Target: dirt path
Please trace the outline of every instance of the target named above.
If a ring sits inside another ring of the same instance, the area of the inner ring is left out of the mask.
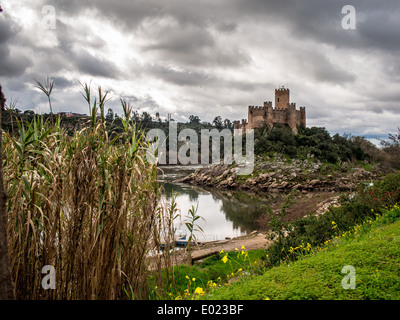
[[[266,248],[272,242],[266,239],[266,232],[259,232],[255,231],[252,234],[231,239],[227,240],[215,241],[202,244],[196,247],[192,247],[192,258],[196,259],[198,257],[216,252],[227,251],[232,251],[236,249],[241,250],[242,246],[247,250],[252,250]],[[178,264],[184,263],[189,265],[190,261],[186,250],[182,250],[175,253]]]
[[[256,233],[235,238],[230,240],[220,241],[213,243],[209,243],[204,245],[193,251],[193,257],[195,257],[211,252],[224,250],[225,251],[231,251],[236,249],[241,249],[242,246],[244,246],[246,250],[252,250],[266,248],[270,241],[266,239],[266,232],[254,232]]]

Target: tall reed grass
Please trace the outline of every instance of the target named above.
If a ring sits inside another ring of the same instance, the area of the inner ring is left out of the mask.
[[[172,217],[175,209],[159,206],[160,188],[157,182],[157,167],[146,160],[147,143],[142,132],[136,128],[130,117],[132,109],[128,104],[122,103],[124,111],[123,132],[110,138],[107,133],[104,117],[104,107],[106,96],[99,87],[99,97],[90,106],[90,99],[86,99],[91,109],[91,119],[86,128],[69,137],[62,128],[61,119],[57,118],[54,124],[44,122],[39,115],[31,124],[17,122],[19,131],[14,135],[3,133],[3,163],[5,188],[8,196],[7,205],[10,263],[17,299],[146,299],[150,296],[147,282],[150,272],[159,279],[159,287],[171,285],[162,280],[160,269],[172,267],[172,256],[169,251],[159,255],[157,251],[166,222]],[[45,265],[55,266],[56,288],[45,290],[40,283],[45,275],[40,272]],[[91,90],[86,86],[86,98]]]

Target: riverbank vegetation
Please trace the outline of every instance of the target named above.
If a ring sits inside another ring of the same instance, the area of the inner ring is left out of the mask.
[[[364,138],[347,135],[340,136],[336,133],[332,138],[325,128],[299,128],[299,134],[294,134],[289,128],[278,126],[271,129],[255,129],[255,159],[252,173],[247,175],[236,175],[238,164],[228,164],[220,163],[199,169],[178,181],[218,188],[273,192],[289,192],[293,190],[298,190],[304,192],[325,191],[354,191],[361,182],[370,182],[400,168],[398,153],[398,136],[391,135],[389,141],[382,141],[382,148],[379,148]]]
[[[400,300],[399,270],[400,256],[400,210],[397,205],[386,211],[381,215],[368,219],[345,232],[338,231],[337,235],[330,241],[318,247],[292,248],[300,254],[306,250],[307,254],[303,255],[294,262],[282,263],[278,266],[270,269],[260,276],[241,278],[238,282],[223,288],[208,291],[203,297],[207,299],[226,300],[248,299],[255,300]]]
[[[361,162],[374,163],[378,162],[382,163],[388,159],[388,155],[379,149],[363,137],[347,134],[341,135],[335,133],[332,137],[329,132],[323,127],[312,127],[310,128],[299,126],[297,134],[293,133],[291,129],[285,126],[276,126],[271,129],[267,128],[259,129],[255,129],[255,145],[254,149],[256,155],[270,156],[276,153],[282,154],[292,158],[306,159],[311,157],[320,161],[334,164],[340,162]]]
[[[400,173],[387,175],[372,186],[361,186],[357,192],[349,194],[343,194],[340,207],[332,207],[324,214],[317,216],[311,212],[309,216],[290,222],[284,220],[286,210],[292,203],[295,194],[289,195],[278,214],[274,213],[274,219],[269,237],[274,240],[266,250],[257,250],[258,260],[248,261],[247,269],[239,267],[233,259],[253,253],[239,249],[217,258],[208,258],[198,266],[214,268],[232,261],[238,269],[231,273],[225,270],[225,276],[203,278],[202,283],[218,283],[210,287],[199,285],[201,294],[188,295],[183,298],[192,299],[319,299],[399,299],[399,273],[400,253],[399,249],[400,239]],[[347,273],[341,270],[346,266],[355,267],[356,277],[355,289],[344,289],[341,284]],[[207,268],[202,274],[209,274]]]
[[[12,280],[15,285],[15,299],[145,299],[149,298],[148,279],[150,275],[159,282],[159,287],[165,286],[161,279],[161,270],[167,268],[172,264],[171,257],[166,254],[157,255],[160,243],[169,235],[167,225],[174,209],[160,203],[160,188],[157,178],[157,167],[146,160],[148,144],[145,140],[143,131],[138,130],[131,118],[131,111],[128,106],[124,105],[123,132],[111,137],[107,134],[104,112],[106,96],[99,87],[99,100],[89,104],[92,109],[92,115],[82,130],[76,131],[70,137],[63,128],[60,117],[45,120],[41,115],[33,117],[31,123],[14,118],[12,133],[3,132],[3,169],[5,190],[7,195],[6,212],[8,219],[8,246]],[[45,277],[49,270],[54,276]],[[45,290],[49,285],[53,290]]]

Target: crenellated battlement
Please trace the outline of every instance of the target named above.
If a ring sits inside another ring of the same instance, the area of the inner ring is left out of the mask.
[[[287,92],[291,91],[287,88],[282,87],[282,88],[275,89],[275,92]]]
[[[265,108],[262,106],[249,106],[248,109],[249,107],[249,111],[257,111],[262,110]]]
[[[265,101],[264,104],[264,108],[272,108],[272,101]]]

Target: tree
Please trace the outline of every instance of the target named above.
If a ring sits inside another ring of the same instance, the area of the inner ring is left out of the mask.
[[[200,119],[199,117],[194,115],[190,115],[189,118],[189,123],[194,124],[198,124],[200,123]]]
[[[218,129],[221,129],[223,126],[222,120],[221,116],[218,116],[214,118],[213,122],[212,122],[214,126]]]
[[[144,123],[145,125],[150,123],[152,122],[152,118],[150,114],[148,112],[144,111],[143,110],[140,121]]]
[[[160,125],[161,123],[160,113],[158,112],[157,111],[155,117],[156,115],[156,120]]]
[[[382,147],[385,152],[390,156],[392,164],[396,169],[400,168],[400,126],[397,133],[395,134],[389,134],[389,140],[387,140],[379,139]]]
[[[4,187],[3,179],[2,162],[2,133],[0,129],[0,300],[7,300],[14,299],[14,289],[13,284],[11,280],[11,276],[9,259],[8,250],[7,227],[6,204],[7,198],[6,193]],[[0,85],[0,124],[1,122],[1,114],[4,109],[5,101]]]
[[[233,129],[233,127],[232,122],[228,119],[226,118],[223,122],[225,128],[232,129]]]

